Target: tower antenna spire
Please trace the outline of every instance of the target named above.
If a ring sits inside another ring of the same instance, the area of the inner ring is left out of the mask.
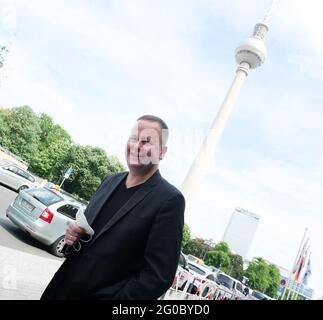
[[[273,9],[274,6],[277,1],[278,0],[272,0],[272,1],[269,8],[264,17],[262,23],[266,24],[267,26],[269,23],[269,21],[271,17]]]

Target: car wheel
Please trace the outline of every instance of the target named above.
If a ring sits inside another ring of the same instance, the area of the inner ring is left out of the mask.
[[[180,288],[178,288],[178,290],[183,291],[186,285],[187,281],[186,280]]]
[[[24,185],[22,186],[18,189],[18,193],[19,192],[23,190],[28,189],[28,186]]]
[[[65,239],[64,241],[65,236],[60,236],[50,247],[50,252],[56,256],[60,257],[64,257],[65,256],[63,252],[61,251],[63,250],[65,243]]]
[[[195,285],[191,283],[188,288],[187,291],[189,293],[194,295],[197,294],[198,290],[198,289]]]

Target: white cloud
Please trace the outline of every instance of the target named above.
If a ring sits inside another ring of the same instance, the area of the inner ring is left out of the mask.
[[[8,60],[8,78],[3,83],[0,94],[1,100],[1,104],[4,106],[10,106],[29,105],[37,112],[41,112],[45,111],[54,116],[60,122],[66,123],[65,118],[72,118],[77,112],[77,106],[68,98],[59,92],[59,87],[56,80],[43,68],[29,56],[24,51],[24,50],[16,46],[10,53]],[[18,89],[20,93],[16,93]]]

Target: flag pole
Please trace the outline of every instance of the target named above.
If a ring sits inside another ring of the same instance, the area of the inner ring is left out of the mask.
[[[281,300],[285,300],[284,299],[286,293],[287,288],[288,290],[288,294],[286,300],[288,300],[290,295],[291,285],[292,273],[294,269],[297,262],[299,256],[302,250],[304,243],[305,238],[308,230],[308,228],[306,228],[304,233],[303,238],[300,245],[299,249],[294,262],[291,270],[290,270],[288,282],[286,287],[285,285],[285,289],[282,296]]]
[[[299,254],[298,253],[298,258],[293,270],[291,271],[296,274],[292,274],[293,278],[293,284],[295,291],[290,293],[292,295],[291,300],[294,300],[295,297],[298,292],[299,287],[298,282],[299,284],[298,278],[299,280],[299,276],[298,272],[301,272],[302,266],[302,258],[306,252],[307,246],[309,241],[309,237],[307,237],[306,241],[305,241]],[[292,271],[296,270],[295,271],[295,272]],[[300,270],[298,269],[301,268]],[[289,294],[288,297],[289,299]],[[297,279],[296,277],[297,275]]]
[[[306,268],[309,255],[310,247],[310,245],[308,245],[305,252],[305,258],[303,266],[301,268],[299,275],[299,279],[303,278],[301,276],[302,272],[303,274],[304,268],[304,267]],[[291,299],[291,300],[295,300],[296,296],[296,292],[295,291]],[[309,238],[307,238],[306,244],[306,246],[309,240]],[[301,283],[300,279],[299,281],[298,279],[298,283]],[[298,286],[297,286],[298,288],[300,287]]]
[[[310,252],[308,258],[307,262],[306,263],[306,268],[303,276],[302,283],[303,285],[307,286],[308,284],[308,279],[311,274],[311,270],[310,261],[312,252]]]

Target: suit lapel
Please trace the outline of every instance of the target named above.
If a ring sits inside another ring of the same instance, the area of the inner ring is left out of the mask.
[[[155,185],[161,178],[159,171],[157,171],[150,179],[146,181],[142,187],[136,191],[130,199],[120,208],[108,222],[97,235],[94,235],[94,237],[90,245],[94,243],[99,237],[113,226],[141,201],[150,193]],[[100,208],[102,208],[103,204],[102,205]]]
[[[110,180],[109,185],[108,183],[109,188],[105,188],[108,189],[101,192],[100,192],[95,200],[95,203],[91,209],[91,213],[87,218],[89,224],[91,225],[102,208],[104,204],[125,177],[128,173],[126,172],[115,177],[114,179]]]

